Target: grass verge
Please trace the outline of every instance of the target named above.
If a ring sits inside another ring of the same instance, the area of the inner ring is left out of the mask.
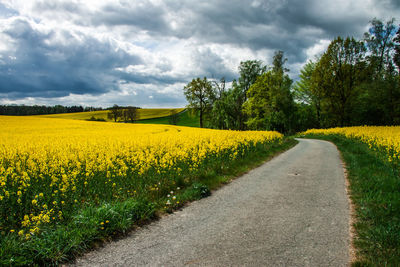
[[[209,161],[195,176],[176,184],[174,188],[152,188],[154,194],[141,194],[123,201],[105,202],[96,205],[92,204],[84,206],[65,223],[42,229],[39,236],[31,235],[28,240],[23,237],[25,233],[1,235],[0,244],[0,266],[43,265],[55,265],[73,260],[77,256],[92,248],[98,244],[125,234],[134,227],[155,219],[161,214],[171,212],[182,207],[188,202],[208,196],[210,192],[238,176],[259,165],[274,156],[294,146],[298,142],[291,138],[286,138],[281,142],[271,143],[267,146],[259,145],[244,157],[240,157],[235,160],[220,162]],[[156,191],[165,193],[157,193]]]
[[[308,135],[305,137],[332,141],[338,147],[346,164],[350,185],[351,197],[355,206],[356,220],[354,226],[356,233],[354,244],[356,251],[356,259],[351,266],[400,266],[400,172],[398,168],[387,160],[387,156],[381,151],[376,151],[369,149],[368,145],[357,140],[349,139],[339,135]]]

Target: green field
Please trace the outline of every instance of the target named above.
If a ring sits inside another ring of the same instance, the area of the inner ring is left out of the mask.
[[[199,117],[197,114],[193,114],[188,110],[183,110],[182,112],[178,113],[178,117],[179,117],[178,121],[176,125],[181,126],[196,127],[200,127],[199,121]],[[139,123],[146,124],[171,124],[170,120],[170,116],[167,117],[157,118],[148,119],[144,120],[140,120]]]
[[[93,117],[97,119],[103,119],[107,121],[111,121],[107,117],[108,110],[103,110],[99,111],[84,112],[72,113],[53,114],[43,115],[38,115],[36,116],[51,118],[73,119],[80,120],[87,120]],[[148,119],[159,118],[169,116],[183,111],[186,109],[182,108],[169,109],[163,108],[165,109],[138,109],[139,120],[144,120]]]

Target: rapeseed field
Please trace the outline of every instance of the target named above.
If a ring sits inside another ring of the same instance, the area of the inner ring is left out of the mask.
[[[400,162],[400,126],[358,126],[354,127],[348,127],[324,129],[311,129],[304,132],[303,134],[307,135],[312,134],[317,134],[328,135],[337,134],[342,135],[348,138],[356,139],[364,143],[368,144],[370,149],[376,149],[384,152],[387,156],[387,160],[390,162]]]
[[[149,199],[162,197],[172,190],[183,188],[197,179],[197,174],[210,163],[217,162],[219,167],[223,168],[225,163],[247,155],[258,147],[281,141],[283,137],[279,132],[255,131],[241,132],[158,125],[107,123],[35,117],[0,116],[0,231],[2,236],[14,235],[24,241],[41,235],[42,229],[54,225],[61,224],[83,207],[124,200],[145,195]]]

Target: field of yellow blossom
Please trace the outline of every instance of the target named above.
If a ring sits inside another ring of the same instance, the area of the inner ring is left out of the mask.
[[[355,127],[350,127],[323,129],[310,129],[302,134],[308,135],[313,134],[327,135],[336,134],[342,135],[348,138],[353,138],[359,140],[368,145],[370,149],[380,150],[387,155],[387,160],[390,162],[400,162],[400,126],[359,126]]]
[[[70,219],[75,212],[86,205],[100,205],[107,202],[121,201],[138,196],[145,195],[150,199],[168,195],[171,190],[189,185],[195,181],[200,170],[209,163],[217,162],[223,169],[223,164],[245,156],[257,147],[280,141],[283,136],[276,132],[246,132],[228,131],[159,125],[150,125],[94,122],[34,117],[0,116],[0,226],[1,236],[14,235],[23,240],[28,240],[35,236],[40,236],[42,228],[62,223]]]

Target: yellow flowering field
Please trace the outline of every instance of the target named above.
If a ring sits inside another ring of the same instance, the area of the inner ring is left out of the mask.
[[[29,117],[0,116],[0,230],[3,235],[13,233],[26,239],[39,234],[43,226],[54,224],[67,220],[78,209],[85,205],[94,205],[112,201],[120,201],[143,194],[158,196],[165,195],[173,188],[188,185],[190,179],[196,179],[196,173],[210,162],[218,162],[222,169],[224,163],[246,155],[258,146],[264,146],[274,142],[279,142],[283,137],[280,133],[255,131],[249,132],[228,131],[159,125],[151,125],[111,123],[45,118],[35,116]]]
[[[348,138],[355,138],[367,144],[368,144],[369,148],[384,151],[387,156],[388,161],[392,162],[400,161],[400,126],[361,126],[357,127],[345,127],[341,128],[319,129],[310,129],[302,134],[320,134],[324,135],[337,134],[343,135]]]

